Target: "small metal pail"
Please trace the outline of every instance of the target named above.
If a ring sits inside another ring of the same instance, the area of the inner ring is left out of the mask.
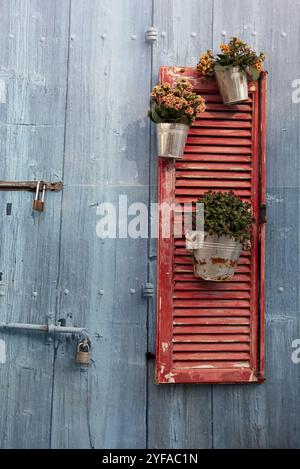
[[[156,123],[157,134],[158,150],[158,155],[162,157],[177,159],[183,158],[183,154],[188,132],[189,130],[189,126],[184,124],[174,123]]]
[[[230,105],[246,101],[248,98],[248,85],[246,72],[235,66],[215,71],[216,79],[222,99],[224,104]]]
[[[197,248],[195,244],[196,249],[193,249],[194,263],[194,272],[195,276],[208,281],[227,281],[232,279],[237,264],[239,259],[242,248],[242,244],[234,239],[228,236],[208,235],[210,234],[205,233],[204,240],[202,247]]]

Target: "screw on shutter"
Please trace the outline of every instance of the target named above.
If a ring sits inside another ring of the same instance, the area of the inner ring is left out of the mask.
[[[46,187],[45,183],[43,186],[42,197],[43,198],[39,199],[39,196],[41,181],[38,181],[36,189],[36,193],[35,198],[33,204],[33,210],[41,212],[44,211],[45,201],[45,193]]]
[[[76,351],[75,362],[79,364],[89,365],[90,363],[90,352],[91,346],[90,341],[86,338],[79,340]]]

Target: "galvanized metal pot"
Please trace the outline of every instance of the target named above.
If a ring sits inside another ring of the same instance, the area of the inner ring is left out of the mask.
[[[195,276],[208,281],[228,281],[232,279],[242,248],[242,244],[234,239],[228,236],[209,235],[208,233],[205,233],[202,247],[196,244],[193,246],[197,249],[193,249],[194,263],[194,272]]]
[[[223,102],[223,103],[228,105],[242,102],[248,100],[248,88],[247,75],[245,71],[236,66],[217,70],[215,70],[216,79]]]
[[[189,129],[188,125],[176,123],[157,123],[156,126],[157,131],[158,151],[158,155],[164,157],[170,158],[177,159],[183,158],[183,154],[186,141]]]

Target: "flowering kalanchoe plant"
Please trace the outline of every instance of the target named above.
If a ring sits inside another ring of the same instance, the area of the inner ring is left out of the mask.
[[[237,66],[242,70],[247,71],[251,76],[253,80],[257,80],[262,70],[262,65],[265,59],[265,55],[261,52],[259,55],[244,42],[236,37],[232,37],[228,44],[220,44],[221,54],[214,55],[211,49],[201,55],[197,68],[200,73],[205,76],[212,76],[216,70],[233,66]]]
[[[156,123],[180,123],[188,125],[191,125],[195,119],[197,113],[204,112],[205,108],[205,100],[199,95],[194,92],[192,84],[187,79],[183,79],[173,85],[165,83],[153,87],[151,94],[151,98],[152,104],[151,109],[148,114],[151,120]]]

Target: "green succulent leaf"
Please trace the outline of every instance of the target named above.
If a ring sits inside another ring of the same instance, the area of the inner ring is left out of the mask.
[[[215,70],[226,70],[231,68],[234,66],[231,64],[222,64],[219,62],[215,64]]]
[[[154,102],[148,114],[151,120],[155,123],[159,123],[163,122],[163,118],[159,115],[158,111],[158,107]]]
[[[211,234],[224,235],[232,237],[236,240],[244,244],[250,240],[253,218],[251,212],[251,206],[247,203],[243,201],[231,191],[229,192],[208,191],[195,202],[204,204],[204,227],[205,231]],[[194,224],[195,222],[195,215],[194,217]]]
[[[253,81],[255,81],[259,79],[260,73],[255,67],[251,66],[249,67],[249,71]]]

